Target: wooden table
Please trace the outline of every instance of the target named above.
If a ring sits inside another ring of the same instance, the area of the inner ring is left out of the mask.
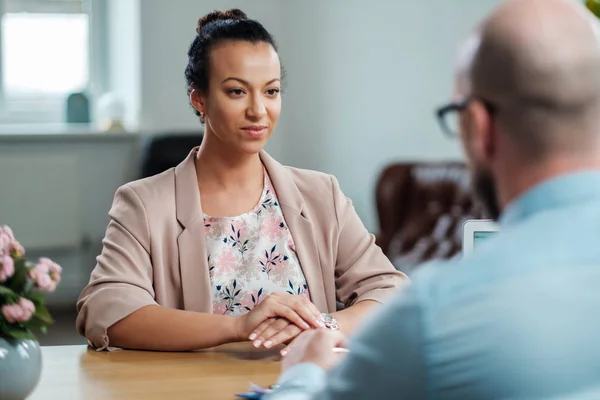
[[[70,400],[83,399],[166,399],[170,400],[189,399],[236,399],[235,394],[245,392],[251,382],[264,386],[275,383],[280,371],[277,350],[269,351],[258,351],[245,344],[220,347],[209,351],[182,353],[172,353],[133,351],[96,352],[83,346],[64,346],[42,347],[43,357],[43,368],[41,381],[29,399],[66,399]]]

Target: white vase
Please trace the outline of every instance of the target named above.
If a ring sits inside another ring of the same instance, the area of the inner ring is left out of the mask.
[[[40,380],[42,365],[42,361],[41,350],[37,341],[31,340],[12,339],[8,340],[0,337],[0,399],[5,400],[21,400],[25,399],[33,392]]]

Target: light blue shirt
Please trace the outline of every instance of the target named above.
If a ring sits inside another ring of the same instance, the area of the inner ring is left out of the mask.
[[[267,396],[267,400],[302,399],[600,399],[600,171],[570,174],[547,181],[530,190],[510,205],[499,221],[501,232],[479,245],[474,254],[451,261],[432,263],[420,269],[413,278],[413,284],[373,315],[362,331],[349,344],[350,352],[341,364],[328,374],[313,364],[300,364],[290,369],[279,378],[280,389]]]

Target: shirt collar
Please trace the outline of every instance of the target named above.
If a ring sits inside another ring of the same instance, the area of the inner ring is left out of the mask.
[[[571,173],[552,178],[537,185],[527,191],[507,206],[499,221],[500,226],[506,226],[515,224],[538,212],[559,207],[581,203],[591,200],[600,200],[600,170],[594,170],[581,172]]]

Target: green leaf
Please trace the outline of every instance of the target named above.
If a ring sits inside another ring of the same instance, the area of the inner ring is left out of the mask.
[[[47,332],[47,327],[45,322],[41,321],[38,319],[33,318],[23,324],[23,327],[27,329],[28,331],[32,331],[36,330],[41,332],[42,334],[46,334]]]
[[[14,292],[21,293],[24,291],[26,286],[28,282],[28,274],[29,270],[26,266],[24,260],[19,260],[15,262],[15,272],[13,276],[8,280],[6,285],[14,291]]]
[[[47,324],[51,324],[54,322],[52,318],[45,305],[39,305],[36,309],[36,313],[32,316],[39,319]]]
[[[34,336],[30,331],[14,328],[9,330],[8,329],[7,335],[8,333],[8,336],[13,338],[16,339],[27,339],[36,340],[35,334]]]
[[[24,298],[25,297],[32,301],[36,306],[36,307],[43,304],[44,302],[45,294],[42,292],[36,291],[32,291],[30,292],[25,294]]]
[[[25,283],[23,289],[24,292],[29,292],[33,290],[35,285],[35,282],[28,277],[28,278]]]
[[[6,320],[2,318],[0,318],[0,335],[2,335],[2,333],[6,332],[9,330],[10,326]]]
[[[19,296],[12,290],[10,288],[3,286],[0,285],[0,295],[2,296],[6,296],[12,298],[14,298],[13,297],[18,299]]]
[[[47,325],[45,322],[39,319],[35,318],[31,318],[30,320],[22,324],[22,325],[28,329],[32,329],[36,328],[39,329]]]

